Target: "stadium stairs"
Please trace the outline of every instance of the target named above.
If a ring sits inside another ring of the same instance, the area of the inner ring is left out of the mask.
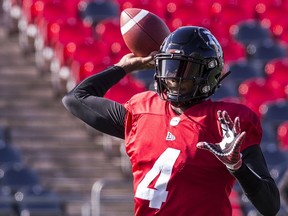
[[[61,102],[61,98],[54,98],[49,76],[39,74],[36,69],[33,55],[23,55],[20,50],[17,40],[17,36],[7,35],[0,23],[0,126],[9,128],[11,137],[11,144],[22,153],[23,163],[36,171],[39,175],[43,187],[56,192],[65,203],[66,209],[65,216],[71,216],[90,215],[90,210],[91,190],[95,182],[101,179],[126,180],[120,168],[120,157],[109,158],[103,152],[102,138],[97,132],[92,134],[87,132],[87,128],[77,119],[65,110]],[[121,210],[117,209],[116,205],[108,205],[107,212],[103,215],[121,215]],[[127,211],[132,208],[129,202],[126,206],[122,201],[120,207],[123,211]],[[114,195],[117,188],[113,191]],[[126,191],[130,190],[129,186]],[[105,211],[104,207],[101,211]]]

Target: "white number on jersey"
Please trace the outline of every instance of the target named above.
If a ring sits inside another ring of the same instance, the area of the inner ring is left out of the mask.
[[[149,208],[153,208],[160,209],[162,203],[166,201],[168,193],[168,191],[166,191],[167,185],[170,179],[172,172],[173,167],[181,151],[176,149],[171,148],[167,148],[160,156],[155,163],[152,168],[145,176],[138,186],[136,190],[135,197],[147,200],[150,200]],[[148,188],[149,184],[159,175],[159,177],[155,184],[154,189]]]

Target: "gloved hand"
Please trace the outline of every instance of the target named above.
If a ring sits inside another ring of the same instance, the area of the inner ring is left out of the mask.
[[[240,151],[240,147],[246,135],[246,132],[241,132],[239,116],[235,118],[234,123],[226,111],[218,111],[217,113],[219,122],[220,122],[222,130],[222,141],[219,143],[213,144],[205,142],[200,142],[197,144],[197,148],[204,149],[209,151],[215,155],[223,164],[225,164],[228,169],[232,170],[236,170],[240,168],[242,164],[242,161]]]

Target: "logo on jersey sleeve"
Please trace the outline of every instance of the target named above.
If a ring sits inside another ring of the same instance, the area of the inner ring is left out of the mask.
[[[172,133],[168,131],[166,138],[167,141],[172,141],[176,139],[176,138]]]

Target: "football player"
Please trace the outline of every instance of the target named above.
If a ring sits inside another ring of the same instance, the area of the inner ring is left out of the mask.
[[[260,146],[262,131],[260,121],[256,114],[244,105],[230,102],[212,101],[209,97],[216,91],[224,77],[222,73],[224,63],[222,49],[216,38],[205,28],[193,26],[179,27],[166,38],[157,54],[153,53],[146,57],[137,57],[132,54],[127,54],[115,65],[102,72],[87,78],[64,97],[63,102],[66,108],[73,114],[99,131],[125,140],[126,151],[131,161],[132,167],[135,198],[135,215],[140,216],[162,215],[167,216],[210,216],[231,216],[232,212],[229,196],[234,184],[237,180],[244,192],[259,212],[264,215],[274,215],[278,212],[280,203],[278,189],[267,168]],[[103,97],[107,91],[127,74],[146,67],[151,67],[151,60],[155,60],[155,85],[156,91],[148,91],[135,95],[123,105]]]

